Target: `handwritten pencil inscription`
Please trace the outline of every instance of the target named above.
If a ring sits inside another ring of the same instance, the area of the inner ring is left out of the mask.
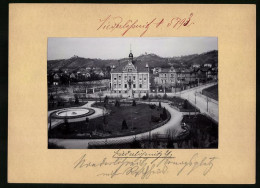
[[[97,174],[97,176],[104,176],[114,178],[117,176],[128,175],[136,177],[140,177],[142,179],[148,179],[153,175],[160,174],[164,174],[168,173],[169,168],[174,168],[176,171],[176,176],[185,175],[189,175],[196,172],[200,173],[205,176],[210,173],[214,166],[214,164],[217,158],[213,156],[208,157],[199,155],[198,153],[193,154],[188,160],[179,159],[173,155],[172,151],[169,150],[165,151],[158,151],[151,153],[146,152],[142,150],[136,151],[125,151],[120,149],[115,151],[113,155],[110,159],[106,157],[102,160],[98,162],[89,161],[87,156],[88,155],[84,154],[78,158],[75,162],[73,166],[74,169],[95,168],[102,168],[108,171]]]
[[[177,30],[181,28],[189,27],[195,23],[192,21],[193,17],[193,13],[191,13],[186,17],[182,18],[177,16],[169,19],[163,18],[157,18],[155,17],[143,22],[138,19],[124,19],[123,17],[119,16],[115,16],[109,15],[105,18],[101,18],[98,20],[99,24],[97,28],[98,31],[102,30],[107,31],[113,32],[115,30],[120,30],[122,31],[121,36],[125,36],[130,30],[140,30],[140,37],[144,36],[144,35],[147,31],[153,27],[154,28],[162,28],[162,27],[170,29],[177,29]]]

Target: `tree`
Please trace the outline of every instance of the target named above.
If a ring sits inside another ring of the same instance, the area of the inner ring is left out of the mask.
[[[75,104],[79,104],[79,99],[77,94],[74,95],[75,99]]]
[[[115,105],[116,107],[120,107],[120,102],[117,100],[116,99]]]
[[[159,102],[159,108],[161,108],[161,102]]]
[[[133,100],[132,106],[136,106],[136,102],[137,101]]]
[[[168,115],[167,116],[167,112],[165,108],[163,108],[163,112],[164,113],[160,114],[160,118],[163,120],[166,120]]]
[[[131,148],[135,149],[142,148],[141,145],[140,141],[134,140],[130,145]]]
[[[148,99],[149,98],[149,94],[147,92],[146,94],[146,98]]]
[[[167,112],[164,106],[163,111],[164,120],[167,119]]]
[[[188,101],[186,100],[184,100],[183,107],[184,109],[188,109]]]
[[[122,130],[127,129],[128,129],[128,127],[126,121],[127,120],[123,120],[122,125]]]
[[[86,118],[86,122],[88,125],[89,121],[89,118],[87,116]]]
[[[61,87],[60,90],[64,93],[66,93],[68,91],[67,88],[68,87]]]
[[[167,95],[166,93],[163,95],[163,99],[167,99]]]
[[[98,94],[100,101],[101,104],[101,98],[103,95],[104,94],[100,91]]]
[[[107,106],[108,102],[108,97],[107,95],[104,99],[104,104],[106,104]]]
[[[51,93],[49,100],[51,102],[55,101],[54,100],[54,98],[52,94]]]

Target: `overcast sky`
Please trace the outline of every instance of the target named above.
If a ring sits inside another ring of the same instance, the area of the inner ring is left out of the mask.
[[[213,50],[218,50],[218,46],[217,37],[162,37],[158,38],[154,37],[152,38],[148,37],[136,38],[125,38],[119,37],[121,38],[48,38],[48,60],[61,59],[66,59],[76,55],[80,57],[90,58],[111,59],[116,59],[128,57],[131,45],[133,55],[136,57],[142,54],[147,53],[153,53],[162,57],[171,57],[184,55],[197,54]]]

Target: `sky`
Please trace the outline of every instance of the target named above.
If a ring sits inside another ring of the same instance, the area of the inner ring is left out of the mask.
[[[66,59],[76,55],[80,57],[88,58],[111,59],[117,59],[124,58],[128,57],[130,50],[130,45],[134,57],[147,53],[153,53],[162,57],[173,57],[185,55],[196,54],[200,54],[209,51],[214,50],[218,50],[218,41],[217,37],[153,37],[149,37],[127,38],[120,37],[116,38],[48,38],[48,60],[62,59]]]

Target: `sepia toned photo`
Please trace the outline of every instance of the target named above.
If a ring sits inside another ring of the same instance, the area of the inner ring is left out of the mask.
[[[218,124],[219,120],[218,95],[218,37],[172,37],[152,38],[146,37],[144,38],[48,38],[47,79],[48,83],[48,149],[182,149],[217,149],[219,140],[219,129]]]

